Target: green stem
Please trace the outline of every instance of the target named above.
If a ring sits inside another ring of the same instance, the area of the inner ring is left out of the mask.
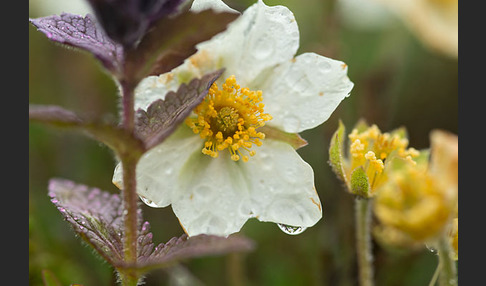
[[[371,235],[370,231],[371,221],[371,212],[372,200],[360,197],[356,197],[355,202],[356,237],[356,241],[360,286],[370,286],[374,285],[373,280],[373,257],[371,249]]]
[[[458,286],[457,278],[457,274],[455,261],[453,258],[453,253],[449,241],[448,237],[446,233],[444,233],[439,240],[438,244],[438,248],[439,262],[441,269],[440,268],[439,285],[442,286]]]

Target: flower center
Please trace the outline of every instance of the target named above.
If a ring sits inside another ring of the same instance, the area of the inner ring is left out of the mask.
[[[413,148],[407,148],[408,144],[408,140],[405,138],[401,138],[398,134],[382,133],[381,132],[376,125],[373,125],[363,132],[359,133],[355,128],[349,135],[351,141],[350,152],[352,156],[351,163],[351,170],[353,170],[357,167],[361,166],[365,169],[372,187],[376,187],[381,181],[381,175],[384,169],[385,160],[392,156],[400,157],[414,164],[413,158],[418,156],[419,152]]]
[[[237,161],[241,159],[245,162],[249,160],[249,156],[254,156],[256,152],[251,149],[253,145],[262,146],[261,140],[265,139],[265,134],[257,131],[258,128],[264,126],[265,122],[272,119],[271,115],[264,113],[262,99],[262,91],[252,91],[247,88],[242,88],[237,84],[234,76],[230,76],[222,85],[222,89],[219,89],[216,83],[213,83],[205,99],[193,110],[197,117],[189,117],[185,123],[192,129],[194,133],[199,134],[201,138],[206,139],[202,153],[210,156],[214,158],[218,157],[220,151],[227,149],[230,152],[232,160]]]

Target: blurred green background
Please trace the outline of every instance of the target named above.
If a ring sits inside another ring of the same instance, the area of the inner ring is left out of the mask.
[[[429,147],[429,133],[434,127],[458,133],[458,59],[433,52],[424,46],[398,17],[388,14],[382,19],[375,15],[366,17],[366,7],[351,10],[332,0],[266,0],[267,5],[284,5],[294,12],[301,34],[301,45],[298,53],[313,52],[346,62],[349,68],[348,77],[356,84],[350,96],[342,102],[327,122],[316,128],[302,133],[309,145],[297,151],[314,169],[316,187],[323,205],[323,219],[300,235],[290,236],[282,232],[275,224],[259,222],[253,219],[247,222],[241,232],[256,242],[257,249],[250,253],[202,258],[184,262],[182,268],[154,271],[147,276],[145,285],[178,285],[175,278],[181,270],[194,279],[189,285],[196,285],[196,280],[206,285],[358,285],[354,241],[353,197],[345,192],[327,163],[330,138],[341,118],[349,132],[358,119],[364,118],[370,123],[376,123],[383,132],[405,125],[409,133],[410,145],[418,149]],[[31,123],[29,129],[29,285],[42,285],[42,271],[46,269],[54,273],[64,286],[73,283],[88,285],[116,285],[114,271],[74,234],[47,196],[47,181],[53,177],[61,177],[116,193],[117,189],[111,182],[115,161],[112,153],[107,147],[82,135]],[[93,113],[108,112],[117,117],[118,104],[117,89],[112,80],[91,55],[54,44],[29,24],[29,100],[31,104],[56,104],[81,113]],[[393,251],[373,241],[376,285],[427,285],[437,265],[437,256],[425,248],[417,251]],[[143,205],[144,218],[151,223],[155,243],[165,242],[183,232],[170,208],[154,209]],[[54,1],[30,0],[29,17],[33,18],[61,12],[84,13],[86,5],[80,0],[67,4]],[[230,6],[241,11],[255,1],[225,1]]]

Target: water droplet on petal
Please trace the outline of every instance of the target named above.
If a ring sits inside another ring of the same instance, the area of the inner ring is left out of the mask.
[[[437,249],[427,244],[425,245],[428,250],[432,253],[436,254],[437,253]]]
[[[296,235],[300,234],[306,230],[307,229],[306,227],[294,226],[287,225],[278,223],[279,228],[285,233],[291,235]]]
[[[158,208],[159,206],[152,201],[142,196],[139,196],[142,201],[147,205],[151,207]]]

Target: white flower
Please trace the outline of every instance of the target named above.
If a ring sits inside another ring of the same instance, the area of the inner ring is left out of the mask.
[[[203,233],[226,236],[239,231],[246,221],[253,217],[263,221],[302,227],[312,227],[322,216],[321,204],[314,186],[313,170],[288,143],[266,137],[258,128],[263,125],[291,133],[296,133],[313,128],[326,121],[337,106],[351,91],[353,84],[347,77],[347,67],[344,63],[312,53],[305,53],[293,58],[299,46],[299,34],[297,24],[291,11],[282,6],[266,6],[261,0],[242,13],[240,17],[229,25],[227,30],[212,39],[197,46],[198,52],[169,73],[144,79],[137,88],[135,94],[136,108],[146,109],[151,102],[164,96],[168,91],[176,90],[180,84],[220,68],[225,68],[225,72],[212,88],[205,100],[176,132],[161,144],[143,155],[137,167],[137,192],[147,204],[157,207],[165,207],[171,205],[186,233],[191,236]],[[217,10],[234,11],[219,0],[195,0],[191,9],[196,10],[215,6]],[[119,187],[122,182],[121,168],[118,164],[112,181]]]

